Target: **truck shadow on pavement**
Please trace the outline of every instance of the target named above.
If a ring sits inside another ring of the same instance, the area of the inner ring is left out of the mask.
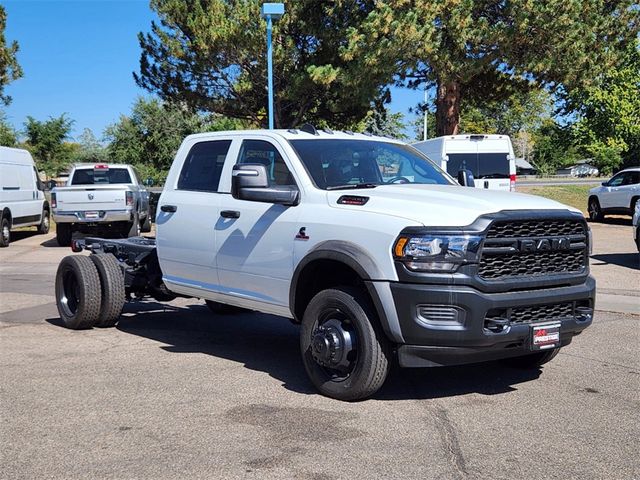
[[[635,269],[640,269],[640,255],[637,251],[632,253],[618,253],[602,254],[592,255],[590,259],[606,264],[610,264]],[[593,263],[593,265],[598,265],[598,263]]]
[[[248,369],[263,372],[280,381],[289,390],[304,394],[317,394],[306,375],[299,354],[299,328],[284,318],[256,313],[245,313],[230,315],[214,315],[202,304],[191,305],[185,308],[178,308],[150,301],[127,304],[117,327],[121,331],[167,344],[161,349],[174,353],[201,353],[241,363]],[[476,393],[491,395],[505,393],[516,390],[515,385],[539,378],[542,369],[518,370],[494,362],[486,364],[426,369],[404,369],[394,366],[385,385],[373,398],[383,400],[430,399]]]

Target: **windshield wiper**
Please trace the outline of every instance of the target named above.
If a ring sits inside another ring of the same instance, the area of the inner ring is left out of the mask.
[[[333,186],[326,187],[326,190],[353,189],[355,189],[374,188],[376,187],[380,184],[372,183],[358,183],[356,184],[349,184]]]

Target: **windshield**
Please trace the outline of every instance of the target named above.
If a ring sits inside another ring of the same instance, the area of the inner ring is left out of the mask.
[[[476,179],[491,179],[510,178],[509,163],[507,153],[492,153],[482,152],[480,153],[448,153],[447,172],[453,176],[457,176],[458,170],[470,169]]]
[[[318,188],[327,189],[370,187],[385,184],[400,184],[404,183],[449,185],[453,183],[446,174],[421,153],[407,145],[383,142],[374,140],[324,139],[311,139],[309,140],[291,140],[290,142]]]
[[[132,183],[130,175],[126,168],[112,168],[108,169],[76,169],[72,178],[71,185],[113,184],[128,184]]]

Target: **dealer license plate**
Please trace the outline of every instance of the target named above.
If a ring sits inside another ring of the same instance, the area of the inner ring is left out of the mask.
[[[85,218],[88,219],[95,219],[99,218],[99,213],[96,211],[89,211],[85,212]]]
[[[561,323],[552,323],[554,324],[532,325],[532,333],[531,350],[538,350],[556,348],[560,346],[560,331]]]

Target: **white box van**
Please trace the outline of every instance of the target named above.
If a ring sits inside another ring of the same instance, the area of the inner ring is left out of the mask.
[[[515,157],[510,137],[506,135],[499,135],[476,134],[472,135],[455,135],[439,137],[415,143],[411,145],[425,154],[455,178],[461,169],[468,169],[473,173],[475,180],[475,186],[479,188],[510,191],[515,191],[516,175]]]
[[[29,226],[37,226],[38,232],[43,234],[49,232],[50,218],[50,208],[44,194],[44,185],[40,179],[33,160],[29,152],[25,150],[0,146],[0,247],[9,246],[11,229]]]

